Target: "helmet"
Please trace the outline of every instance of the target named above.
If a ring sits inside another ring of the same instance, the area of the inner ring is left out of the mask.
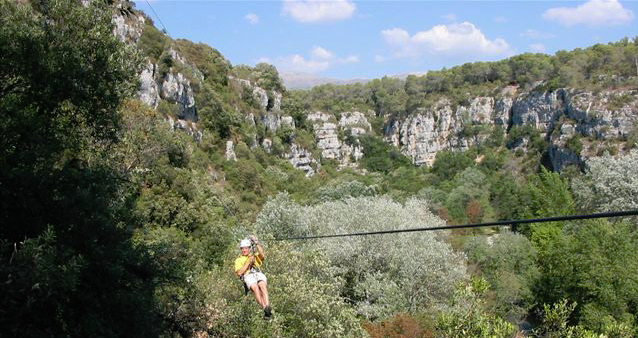
[[[251,241],[248,239],[242,239],[240,242],[240,248],[246,247],[250,247],[251,245]]]

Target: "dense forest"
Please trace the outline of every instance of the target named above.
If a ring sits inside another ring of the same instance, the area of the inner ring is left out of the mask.
[[[138,12],[130,2],[55,0],[29,1],[0,0],[0,253],[0,337],[519,337],[636,337],[638,333],[638,235],[635,217],[557,222],[476,230],[435,231],[304,241],[281,241],[281,237],[400,229],[638,209],[638,133],[632,132],[622,145],[587,160],[585,166],[572,166],[556,173],[542,166],[543,138],[532,138],[530,150],[522,155],[511,147],[517,132],[510,130],[466,151],[439,151],[432,166],[418,166],[382,138],[388,121],[408,116],[446,96],[456,103],[512,84],[549,91],[567,87],[597,91],[612,88],[638,90],[638,37],[550,55],[524,54],[496,62],[467,64],[401,80],[386,77],[364,84],[319,86],[307,91],[287,91],[273,65],[233,65],[214,48],[168,37],[145,16],[143,32],[136,43],[123,41],[113,34],[113,16],[129,18]],[[374,111],[371,132],[365,135],[339,135],[362,145],[365,154],[356,168],[340,168],[334,160],[324,159],[317,174],[308,176],[281,156],[298,143],[319,157],[312,124],[306,117],[317,109],[335,115],[354,109]],[[139,75],[149,62],[157,64],[157,72],[162,79],[178,71],[191,81],[198,119],[187,121],[189,133],[169,126],[183,112],[177,103],[162,99],[154,109],[138,99]],[[268,278],[274,317],[266,322],[252,296],[245,293],[232,268],[239,240],[255,233],[266,246],[267,258],[264,269]],[[247,117],[265,114],[247,86],[237,85],[237,78],[282,95],[281,110],[294,119],[296,128],[267,129],[262,123],[247,123]],[[637,101],[637,95],[626,95],[609,104],[613,107]],[[227,140],[235,143],[236,160],[226,159]],[[273,141],[271,150],[252,145],[267,138]],[[189,63],[180,63],[171,51],[178,51]]]

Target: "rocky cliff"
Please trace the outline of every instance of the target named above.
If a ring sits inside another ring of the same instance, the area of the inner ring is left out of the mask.
[[[547,155],[553,170],[559,170],[568,164],[580,164],[584,158],[596,155],[611,145],[622,152],[624,148],[624,143],[631,132],[635,130],[638,119],[638,90],[608,90],[594,93],[565,88],[553,91],[529,90],[520,93],[516,87],[506,87],[499,94],[492,97],[471,97],[466,104],[454,106],[447,100],[441,100],[432,107],[419,109],[417,114],[403,119],[390,121],[385,130],[385,139],[399,148],[417,164],[430,165],[434,160],[437,152],[443,150],[466,150],[469,146],[483,142],[500,129],[505,137],[512,136],[514,131],[526,128],[535,132],[547,142]],[[524,133],[509,146],[527,151],[530,137]]]
[[[522,89],[516,86],[505,86],[490,96],[468,96],[460,103],[444,97],[430,105],[416,108],[414,113],[407,116],[387,118],[382,137],[397,148],[417,165],[432,165],[438,152],[445,150],[467,150],[472,146],[486,143],[500,135],[502,145],[505,138],[508,147],[525,154],[532,150],[544,153],[547,163],[556,171],[570,164],[581,164],[587,157],[596,156],[607,150],[625,151],[625,141],[635,131],[638,118],[638,89],[610,89],[593,92],[566,88],[546,91],[539,81],[536,87]],[[356,137],[372,132],[371,119],[380,114],[374,111],[343,111],[339,112],[305,111],[305,126],[296,126],[295,119],[281,110],[286,98],[283,92],[262,88],[250,80],[228,75],[228,86],[234,86],[244,99],[249,95],[255,109],[243,112],[237,105],[233,108],[245,117],[242,123],[246,123],[250,140],[244,140],[251,148],[260,147],[271,153],[279,144],[274,140],[279,133],[286,132],[284,148],[277,153],[310,176],[321,168],[321,160],[335,160],[340,168],[349,167],[356,168],[365,151]],[[198,68],[174,48],[169,48],[170,66],[163,69],[150,59],[140,75],[139,99],[155,109],[164,100],[177,109],[167,120],[176,129],[184,130],[200,140],[202,131],[197,125],[199,108],[195,100],[198,84],[204,77]],[[128,13],[113,16],[114,34],[133,46],[140,38],[144,25],[144,16]],[[305,128],[314,138],[314,145],[301,144],[294,139],[298,128]],[[227,148],[227,160],[235,160],[234,143],[229,141]],[[539,145],[538,139],[542,140],[543,149],[533,149]],[[257,132],[261,127],[266,132]]]

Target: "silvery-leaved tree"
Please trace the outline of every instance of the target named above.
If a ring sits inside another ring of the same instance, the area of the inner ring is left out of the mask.
[[[638,209],[638,150],[634,149],[629,154],[619,157],[606,156],[593,158],[587,161],[587,170],[584,178],[579,177],[573,180],[571,187],[576,198],[578,207],[587,211],[608,211],[631,210]]]
[[[300,247],[323,253],[330,263],[331,273],[345,281],[340,293],[349,302],[353,304],[359,314],[369,319],[384,318],[398,311],[413,311],[439,308],[445,305],[453,292],[455,283],[467,277],[464,255],[455,253],[445,240],[447,232],[409,232],[409,233],[333,238],[298,242]],[[299,205],[292,201],[286,193],[281,193],[267,203],[257,218],[256,228],[266,236],[283,237],[361,232],[414,228],[423,228],[444,225],[444,221],[432,214],[423,200],[413,199],[407,201],[404,205],[393,201],[387,197],[360,197],[326,202],[309,206]]]

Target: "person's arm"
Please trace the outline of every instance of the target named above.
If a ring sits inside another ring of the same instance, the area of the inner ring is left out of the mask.
[[[258,255],[261,261],[263,261],[265,258],[265,254],[263,246],[259,243],[256,243],[257,248],[258,252]]]
[[[261,261],[265,260],[265,252],[263,247],[256,237],[253,235],[252,237],[251,235],[251,240],[255,243],[257,247],[258,255]]]
[[[249,270],[253,263],[255,258],[253,257],[255,256],[250,255],[248,260],[246,260],[245,264],[238,270],[236,270],[236,274],[239,276],[241,276],[248,270]]]

